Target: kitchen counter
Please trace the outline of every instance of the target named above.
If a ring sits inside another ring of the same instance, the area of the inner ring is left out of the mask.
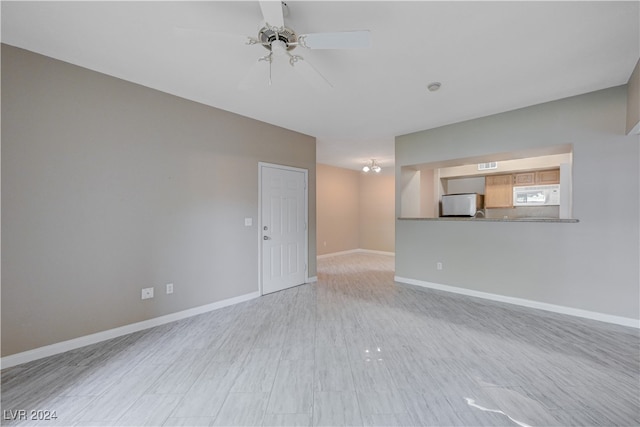
[[[541,218],[530,217],[520,218],[498,218],[454,217],[423,218],[418,217],[414,218],[409,218],[399,217],[398,220],[436,221],[444,221],[489,222],[531,222],[554,223],[578,223],[579,219]]]

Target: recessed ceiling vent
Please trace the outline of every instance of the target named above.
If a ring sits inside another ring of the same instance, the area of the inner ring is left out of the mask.
[[[497,162],[489,162],[485,163],[479,163],[478,166],[478,170],[488,170],[497,169],[498,165]]]

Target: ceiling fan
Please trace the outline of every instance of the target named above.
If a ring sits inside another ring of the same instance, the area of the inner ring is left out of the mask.
[[[370,47],[370,30],[298,34],[284,23],[284,10],[288,11],[288,5],[283,1],[266,0],[259,2],[264,21],[261,25],[256,37],[243,36],[246,45],[261,45],[267,50],[267,54],[258,58],[256,64],[239,85],[240,90],[250,88],[252,82],[265,70],[257,65],[265,61],[269,66],[269,85],[273,84],[271,74],[273,61],[277,61],[281,57],[287,61],[304,78],[311,84],[317,87],[331,87],[331,84],[300,55],[292,53],[296,48],[313,49],[354,49]]]

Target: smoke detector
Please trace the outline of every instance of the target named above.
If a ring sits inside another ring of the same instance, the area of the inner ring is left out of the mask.
[[[430,92],[434,92],[440,89],[441,85],[441,83],[439,82],[433,82],[429,84],[428,85],[427,87]]]

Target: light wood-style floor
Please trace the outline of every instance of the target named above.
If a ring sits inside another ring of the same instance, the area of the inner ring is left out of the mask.
[[[640,425],[640,339],[638,330],[393,283],[393,256],[356,254],[319,260],[318,283],[304,285],[220,310],[2,371],[2,405],[4,425],[72,425],[85,426],[140,425],[289,426],[324,425],[328,426],[509,425]],[[56,411],[57,420],[49,422],[12,420],[22,410]]]

